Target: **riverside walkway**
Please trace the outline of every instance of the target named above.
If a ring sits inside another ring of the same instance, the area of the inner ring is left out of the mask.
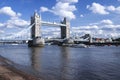
[[[11,63],[3,57],[1,55],[0,57],[0,80],[43,80],[39,78],[38,78],[35,76],[22,71],[17,69],[14,67],[8,64]]]

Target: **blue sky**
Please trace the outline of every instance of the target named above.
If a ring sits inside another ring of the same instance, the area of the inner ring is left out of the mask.
[[[71,24],[71,35],[73,35],[80,36],[85,34],[88,33],[95,37],[106,37],[104,38],[113,37],[120,37],[120,0],[0,0],[0,36],[1,38],[5,37],[16,36],[21,36],[19,35],[27,36],[29,32],[25,31],[25,30],[30,23],[30,16],[33,15],[33,14],[36,9],[38,13],[42,15],[42,20],[46,21],[55,22],[57,21],[58,22],[62,20],[64,16],[65,17],[66,17],[70,20]],[[42,27],[43,35],[52,36],[60,36],[60,30],[59,28],[47,27]]]

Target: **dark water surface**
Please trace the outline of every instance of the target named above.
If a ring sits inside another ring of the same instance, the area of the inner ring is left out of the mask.
[[[24,68],[29,69],[29,71],[33,72],[39,76],[43,77],[46,80],[120,80],[120,47],[110,46],[109,48],[108,46],[102,47],[81,48],[63,47],[53,45],[51,46],[46,46],[42,48],[34,47],[36,48],[32,48],[26,47],[28,46],[24,44],[18,45],[9,45],[5,44],[7,45],[0,45],[0,55],[1,55],[21,66],[26,67]]]

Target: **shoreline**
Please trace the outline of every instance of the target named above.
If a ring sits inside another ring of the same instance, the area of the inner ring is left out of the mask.
[[[19,70],[13,66],[8,63],[11,63],[11,61],[10,61],[5,58],[1,56],[0,57],[0,80],[44,80],[40,78],[30,74],[21,70]]]

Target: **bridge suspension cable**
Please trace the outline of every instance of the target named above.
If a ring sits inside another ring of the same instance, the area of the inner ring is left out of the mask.
[[[27,36],[28,38],[26,39],[30,39],[30,30],[35,23],[31,24],[33,25],[28,25],[28,27],[24,29],[17,33],[12,34],[14,35],[9,36],[5,36],[0,39],[6,40],[10,40],[14,39],[14,40],[22,37],[22,38]]]

